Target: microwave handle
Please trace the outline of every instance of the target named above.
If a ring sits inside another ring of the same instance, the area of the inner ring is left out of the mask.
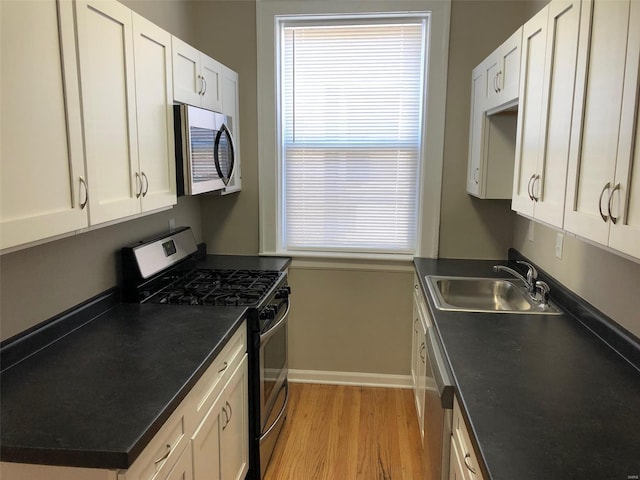
[[[220,177],[226,186],[234,174],[235,168],[235,145],[234,141],[233,136],[227,126],[224,123],[216,135],[214,146],[214,161],[217,172]],[[231,169],[228,177],[225,182],[225,176],[220,167],[218,152],[220,140],[222,136],[226,132],[229,138],[231,151]]]

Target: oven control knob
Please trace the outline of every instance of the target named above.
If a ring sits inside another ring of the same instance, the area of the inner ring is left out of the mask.
[[[274,307],[270,305],[262,309],[260,313],[260,319],[263,320],[273,320],[275,317],[276,311]]]
[[[276,300],[277,299],[288,298],[289,294],[291,293],[291,289],[290,286],[285,286],[280,288],[279,288],[275,295]]]

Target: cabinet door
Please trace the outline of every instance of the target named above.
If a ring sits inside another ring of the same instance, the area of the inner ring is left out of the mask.
[[[164,480],[193,480],[193,465],[191,461],[191,450],[187,447],[182,453],[174,466]]]
[[[133,19],[137,118],[138,151],[140,172],[143,190],[141,195],[142,211],[147,211],[176,204],[175,152],[174,148],[171,53],[171,35],[147,20],[134,13]]]
[[[47,1],[37,2],[0,2],[1,32],[1,101],[2,106],[0,180],[0,249],[7,248],[86,227],[88,220],[86,209],[81,208],[86,192],[80,190],[80,178],[84,176],[80,107],[72,5],[68,2]]]
[[[221,479],[220,461],[221,423],[223,421],[222,410],[222,406],[224,406],[224,396],[222,393],[209,410],[204,419],[193,435],[192,440],[193,466],[194,480],[217,480]]]
[[[536,181],[539,159],[541,155],[541,124],[543,116],[543,94],[545,55],[548,8],[544,8],[523,26],[522,39],[523,52],[520,70],[522,81],[520,86],[515,163],[512,199],[512,209],[529,216],[534,216],[534,201],[531,194],[532,184]]]
[[[498,51],[494,51],[483,63],[484,67],[485,87],[485,96],[486,104],[491,108],[499,104],[498,98],[499,92],[498,80],[499,78],[500,65]]]
[[[201,53],[200,56],[200,74],[204,83],[202,94],[202,101],[201,106],[206,109],[219,112],[222,110],[222,96],[221,92],[222,76],[222,65],[215,60]]]
[[[243,480],[248,470],[248,383],[247,354],[232,376],[224,390],[225,402],[225,422],[222,426],[222,439],[220,449],[222,480]]]
[[[421,346],[420,333],[421,330],[418,309],[418,307],[414,298],[413,311],[412,338],[412,363],[411,368],[413,389],[417,415],[419,422],[422,417],[422,406],[418,400],[419,398],[419,379],[420,357],[420,350]]]
[[[138,149],[137,145],[133,41],[131,11],[117,1],[78,0],[76,7],[83,116],[89,193],[90,223],[96,224],[140,213],[139,193],[142,187],[138,173]]]
[[[607,200],[613,185],[622,103],[627,41],[627,30],[630,2],[595,1],[583,3],[584,12],[581,23],[576,80],[576,91],[568,172],[564,224],[566,230],[606,245],[608,241],[609,227]]]
[[[632,1],[630,5],[630,27],[628,39],[622,114],[619,146],[614,186],[615,190],[610,201],[612,213],[617,219],[615,224],[611,224],[609,242],[609,246],[640,259],[640,77],[640,3]]]
[[[234,174],[225,189],[220,192],[223,195],[239,191],[241,190],[241,165],[240,142],[239,100],[238,81],[238,74],[232,70],[222,65],[222,112],[229,117],[229,128],[234,138],[235,158]]]
[[[487,60],[472,71],[471,99],[470,108],[469,157],[468,161],[467,182],[467,192],[472,195],[482,197],[483,193],[483,189],[481,181],[483,176],[482,170],[484,147],[484,122],[486,122],[485,109],[487,90]]]
[[[201,94],[204,86],[200,72],[200,52],[186,43],[176,37],[172,37],[173,83],[173,95],[174,101],[196,106],[201,106],[202,100]]]
[[[567,171],[571,132],[571,117],[572,113],[581,4],[580,0],[574,1],[555,1],[550,3],[546,46],[545,75],[543,93],[543,119],[541,149],[536,180],[532,186],[533,194],[536,200],[535,209],[535,218],[562,229],[563,224]]]
[[[521,58],[522,29],[518,29],[513,35],[502,44],[499,50],[499,56],[498,60],[501,67],[496,81],[499,91],[499,97],[500,103],[506,103],[518,98]]]

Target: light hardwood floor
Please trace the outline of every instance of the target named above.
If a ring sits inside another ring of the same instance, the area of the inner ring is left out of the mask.
[[[265,476],[265,480],[415,480],[425,479],[424,462],[412,391],[407,389],[374,388],[305,384],[290,384],[290,395],[288,417]]]

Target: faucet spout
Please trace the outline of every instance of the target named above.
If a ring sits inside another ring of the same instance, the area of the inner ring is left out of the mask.
[[[531,282],[524,276],[515,270],[509,267],[502,265],[493,265],[493,271],[496,272],[503,271],[508,273],[521,280],[524,284],[527,291],[532,297],[535,296],[536,290],[535,284]]]

